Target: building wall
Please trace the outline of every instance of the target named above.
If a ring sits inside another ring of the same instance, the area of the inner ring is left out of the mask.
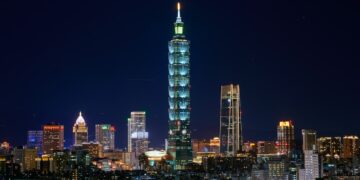
[[[146,113],[144,112],[131,112],[131,116],[128,120],[128,152],[135,152],[135,155],[138,156],[143,153],[145,153],[148,149],[148,143],[149,145],[148,137],[148,133],[146,130]]]
[[[115,127],[109,124],[96,124],[95,127],[95,141],[100,143],[103,147],[103,149],[104,151],[113,150],[115,149]]]
[[[277,139],[278,153],[282,154],[286,154],[289,155],[295,147],[294,127],[294,126],[292,122],[293,121],[280,121],[278,126],[277,129]]]
[[[180,170],[185,168],[185,164],[192,162],[192,152],[190,132],[190,112],[191,108],[190,103],[190,50],[189,52],[190,42],[185,37],[183,30],[184,23],[181,21],[180,10],[178,10],[178,17],[174,25],[175,32],[173,38],[168,44],[168,51],[169,49],[168,58],[169,62],[168,67],[168,79],[169,87],[168,85],[169,117],[169,124],[168,145],[167,150],[174,160],[172,162],[173,167]]]
[[[53,150],[63,150],[64,146],[64,126],[62,125],[48,124],[50,125],[44,125],[43,128],[43,153],[46,154],[52,153]]]
[[[227,156],[234,156],[238,151],[242,149],[242,145],[243,141],[242,136],[242,126],[241,122],[240,101],[240,89],[239,85],[229,84],[231,85],[227,85],[221,86],[220,111],[220,152],[225,154]]]

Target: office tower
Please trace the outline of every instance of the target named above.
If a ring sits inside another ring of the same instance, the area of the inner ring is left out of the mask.
[[[128,120],[128,152],[135,152],[135,156],[138,156],[147,151],[149,142],[148,139],[148,133],[146,130],[146,113],[144,112],[131,112],[131,116]]]
[[[308,180],[313,180],[320,177],[319,164],[319,157],[315,150],[304,150],[304,157],[305,175],[305,179]]]
[[[104,151],[113,150],[115,149],[115,127],[109,124],[96,124],[95,127],[95,141],[100,143],[103,147]]]
[[[37,154],[38,156],[37,152],[38,153],[37,149],[33,148],[25,148],[24,151],[24,158],[23,167],[22,167],[24,171],[27,171],[36,169],[36,163],[35,159],[38,157]]]
[[[321,137],[317,139],[318,149],[320,155],[325,158],[325,160],[335,159],[339,159],[341,154],[342,146],[342,144],[341,137]]]
[[[53,150],[63,150],[64,146],[64,127],[65,126],[53,123],[52,124],[48,124],[43,126],[43,147],[42,145],[43,152],[44,154],[48,154],[52,153]]]
[[[32,131],[28,131],[28,135],[27,144],[28,147],[37,149],[38,155],[42,154],[42,145],[43,135],[43,131],[39,130],[30,130]]]
[[[289,121],[280,121],[278,126],[277,129],[277,139],[278,153],[283,154],[290,155],[295,146],[294,131],[294,126],[292,121],[291,120]]]
[[[303,142],[302,147],[303,151],[310,150],[317,150],[316,137],[316,131],[314,130],[306,129],[302,129],[302,136]]]
[[[260,154],[275,154],[276,152],[276,143],[273,141],[258,141],[257,144],[257,153]]]
[[[358,136],[353,136],[354,135],[350,136],[344,136],[343,139],[343,143],[342,158],[352,158],[356,155],[357,155],[359,148],[359,140]]]
[[[81,146],[82,143],[87,142],[88,142],[88,128],[84,119],[81,112],[80,112],[78,117],[74,125],[73,126],[74,144],[74,146]]]
[[[13,152],[13,162],[19,164],[21,167],[21,171],[25,171],[32,170],[36,168],[36,164],[35,160],[37,157],[37,149],[33,148],[29,148],[20,146],[14,148],[12,154]]]
[[[12,151],[13,158],[13,162],[20,165],[21,167],[23,166],[24,158],[24,150],[22,146],[17,146],[19,147],[14,147]],[[23,171],[23,167],[21,170]]]
[[[169,73],[168,78],[169,85],[168,90],[169,96],[168,101],[169,99],[169,125],[168,146],[167,148],[168,152],[173,158],[172,164],[175,169],[179,170],[184,169],[186,164],[192,162],[192,152],[190,132],[190,82],[190,54],[189,50],[190,46],[190,42],[185,38],[184,31],[184,24],[182,21],[180,14],[180,2],[177,6],[178,13],[176,21],[174,24],[175,31],[172,40],[168,44],[168,51],[169,49],[168,57],[169,61],[168,68]]]
[[[242,136],[242,124],[241,120],[240,101],[240,90],[239,85],[229,84],[231,85],[227,85],[221,86],[220,109],[220,141],[221,145],[220,148],[220,152],[227,156],[235,156],[238,151],[242,150],[243,139]]]
[[[210,140],[210,152],[220,153],[220,139],[219,137],[215,137],[211,139]]]

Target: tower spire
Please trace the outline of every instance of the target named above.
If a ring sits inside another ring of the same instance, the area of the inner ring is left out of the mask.
[[[180,11],[181,9],[181,5],[179,1],[177,4],[177,18],[176,22],[178,23],[182,22],[181,17]]]

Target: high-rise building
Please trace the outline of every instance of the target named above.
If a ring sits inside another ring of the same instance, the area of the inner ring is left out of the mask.
[[[239,85],[229,84],[231,85],[227,85],[221,86],[220,109],[220,141],[221,145],[220,148],[220,152],[227,156],[235,156],[238,151],[242,150],[243,141],[242,134],[242,126],[240,104],[240,89]]]
[[[316,131],[314,130],[306,129],[302,129],[302,136],[303,142],[302,147],[303,151],[310,150],[317,150],[317,145],[316,140],[317,142],[316,135]]]
[[[344,136],[343,139],[343,145],[342,154],[342,158],[352,158],[358,153],[359,149],[359,140],[358,136],[350,135],[352,136]]]
[[[81,146],[82,143],[88,142],[88,128],[84,119],[81,112],[80,112],[78,117],[74,125],[73,126],[74,144],[76,146]]]
[[[294,126],[292,121],[291,120],[289,121],[280,121],[278,126],[277,129],[277,141],[278,153],[283,154],[290,155],[290,154],[293,150],[295,146],[294,131]]]
[[[175,169],[184,169],[186,164],[192,162],[192,151],[190,131],[190,109],[191,111],[190,102],[190,54],[189,50],[190,46],[190,42],[185,38],[184,29],[184,24],[182,21],[180,14],[180,2],[177,6],[178,13],[176,21],[174,24],[175,31],[172,40],[168,44],[169,53],[168,56],[169,61],[168,68],[169,73],[168,78],[169,85],[168,89],[169,97],[169,125],[168,146],[167,148],[168,152],[173,158],[172,164]]]
[[[42,145],[43,135],[43,131],[39,130],[31,130],[29,131],[28,132],[27,145],[28,147],[37,149],[38,155],[42,154]]]
[[[32,170],[36,168],[36,164],[35,160],[37,157],[37,150],[38,149],[19,146],[14,148],[12,154],[13,152],[13,162],[19,164],[21,167],[21,171],[25,171]]]
[[[320,177],[319,164],[319,157],[315,150],[304,150],[304,157],[305,175],[305,179],[308,180],[312,180],[316,179]]]
[[[36,169],[36,163],[35,159],[38,157],[37,151],[38,153],[37,149],[33,148],[24,148],[24,156],[23,156],[24,158],[23,167],[22,167],[24,170],[25,171]]]
[[[128,120],[128,152],[135,152],[136,157],[145,152],[148,151],[148,143],[149,145],[148,137],[148,133],[146,130],[146,113],[144,112],[131,112],[131,116]]]
[[[274,141],[258,141],[257,144],[257,153],[260,154],[275,154],[276,152],[276,145]]]
[[[43,152],[44,154],[48,154],[52,153],[53,150],[63,150],[64,146],[64,126],[59,124],[51,123],[53,124],[48,124],[43,126],[43,147],[42,145]]]
[[[104,151],[113,150],[115,149],[115,127],[109,124],[96,124],[95,127],[95,141],[100,143],[103,147]]]
[[[321,137],[317,139],[317,144],[319,153],[325,160],[338,159],[340,158],[342,148],[342,144],[341,137]]]

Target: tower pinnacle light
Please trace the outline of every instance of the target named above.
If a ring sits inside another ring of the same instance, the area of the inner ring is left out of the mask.
[[[181,22],[181,14],[180,16],[181,5],[179,1],[177,4],[177,22]]]

